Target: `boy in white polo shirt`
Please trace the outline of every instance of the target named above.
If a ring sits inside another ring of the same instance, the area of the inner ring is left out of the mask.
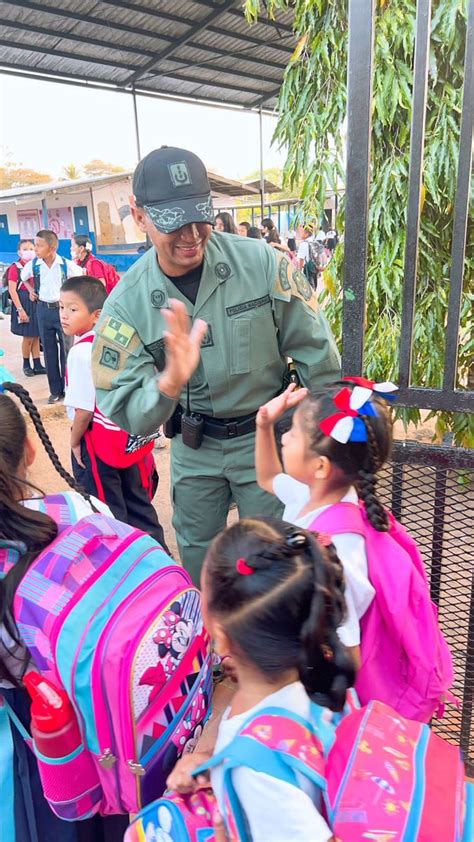
[[[83,488],[108,505],[116,518],[148,533],[169,552],[157,514],[151,502],[158,486],[158,477],[152,453],[155,434],[147,437],[132,436],[105,417],[97,407],[91,360],[94,329],[106,298],[106,289],[100,280],[87,276],[66,280],[60,293],[60,310],[61,324],[66,336],[76,337],[68,357],[65,403],[71,422],[71,460],[74,477]]]
[[[32,278],[34,283],[29,297],[37,301],[37,316],[40,335],[43,348],[50,392],[48,403],[56,403],[64,397],[65,359],[66,355],[59,315],[59,302],[61,286],[66,279],[83,274],[83,269],[72,262],[57,255],[58,239],[55,233],[49,230],[40,230],[35,238],[35,258],[24,266],[21,272],[21,280],[28,283]]]

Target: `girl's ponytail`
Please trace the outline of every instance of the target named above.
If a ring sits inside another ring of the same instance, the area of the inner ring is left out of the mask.
[[[390,526],[387,513],[376,494],[377,476],[376,476],[381,464],[376,436],[371,423],[371,418],[368,416],[360,415],[361,419],[366,427],[368,439],[367,444],[367,455],[363,469],[359,469],[357,479],[358,493],[364,504],[368,519],[371,524],[379,532],[389,531]]]
[[[318,547],[312,538],[309,549],[314,573],[314,586],[308,618],[302,626],[300,658],[298,666],[300,678],[309,697],[317,703],[338,711],[342,710],[345,703],[347,690],[355,683],[355,666],[350,654],[341,642],[336,629],[342,624],[345,614],[343,569],[333,544]]]
[[[3,390],[13,394],[20,400],[32,421],[42,444],[53,466],[60,476],[71,488],[79,493],[82,497],[88,501],[94,511],[96,511],[89,494],[78,484],[74,478],[63,466],[45,429],[39,412],[30,395],[27,390],[19,384],[11,382],[6,382],[1,385]]]

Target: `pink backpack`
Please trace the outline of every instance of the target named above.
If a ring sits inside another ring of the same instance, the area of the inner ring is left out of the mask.
[[[164,791],[166,778],[182,752],[193,748],[207,714],[212,682],[209,638],[202,624],[200,595],[183,568],[175,564],[150,536],[101,514],[93,514],[62,530],[54,542],[38,556],[20,583],[14,599],[14,613],[19,631],[39,670],[59,687],[65,689],[76,713],[83,740],[79,749],[66,757],[51,759],[37,754],[45,795],[57,816],[70,820],[85,818],[97,812],[108,814],[134,812]],[[13,562],[14,548],[9,548],[5,562],[8,568]]]
[[[305,776],[322,791],[326,818],[337,839],[346,842],[415,842],[472,842],[474,830],[474,787],[466,784],[459,749],[434,734],[427,725],[404,719],[381,702],[371,702],[367,707],[345,714],[335,729],[323,708],[313,705],[311,722],[278,707],[263,709],[243,726],[232,742],[209,762],[193,771],[194,775],[219,765],[223,767],[225,818],[229,842],[251,842],[244,804],[240,803],[232,781],[234,768],[246,767],[299,787],[297,773]],[[215,800],[211,791],[201,791],[189,797],[171,793],[145,808],[128,829],[124,842],[165,839],[169,842],[211,842],[214,838],[211,819]]]
[[[389,513],[390,532],[377,532],[369,522],[363,505],[358,506],[352,503],[340,503],[329,507],[318,516],[311,525],[310,530],[336,535],[343,533],[357,533],[364,538],[370,580],[376,592],[376,596],[361,620],[361,647],[362,663],[355,686],[362,705],[375,698],[390,705],[403,716],[428,723],[434,714],[442,712],[444,701],[454,699],[448,692],[454,678],[451,654],[444,637],[439,628],[437,609],[431,599],[425,569],[417,546],[404,527]]]

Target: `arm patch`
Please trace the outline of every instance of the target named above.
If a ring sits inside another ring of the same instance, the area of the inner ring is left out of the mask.
[[[319,308],[316,292],[309,282],[304,273],[300,270],[295,268],[285,256],[277,256],[276,276],[274,282],[273,297],[277,299],[289,302],[292,297],[300,299],[314,312],[318,312]]]

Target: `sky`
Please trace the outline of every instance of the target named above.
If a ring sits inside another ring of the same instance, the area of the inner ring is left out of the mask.
[[[10,160],[22,166],[50,174],[54,178],[62,175],[62,166],[72,163],[79,167],[94,158],[133,169],[137,161],[132,96],[0,74],[0,164]],[[209,169],[230,178],[241,179],[259,168],[260,162],[258,114],[141,97],[137,97],[142,156],[162,144],[179,146],[190,149],[202,158]],[[264,168],[284,165],[284,154],[270,143],[277,120],[270,116],[263,116]]]

